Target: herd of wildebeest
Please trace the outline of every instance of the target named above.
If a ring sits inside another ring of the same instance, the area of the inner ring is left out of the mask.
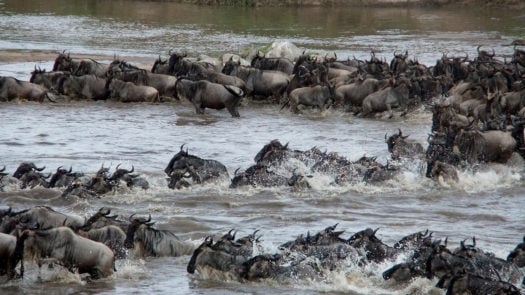
[[[461,241],[459,247],[451,250],[447,245],[447,240],[435,239],[429,230],[414,233],[402,238],[392,246],[384,243],[377,236],[377,230],[369,228],[355,233],[348,238],[341,237],[345,230],[336,230],[337,224],[326,228],[314,234],[306,233],[280,245],[276,253],[266,253],[261,242],[262,234],[257,231],[237,239],[233,229],[222,235],[206,236],[200,245],[181,239],[171,231],[156,229],[150,215],[146,218],[133,215],[123,219],[111,214],[112,209],[102,208],[91,216],[85,217],[62,213],[46,206],[37,206],[18,211],[8,208],[0,211],[0,274],[9,280],[22,279],[24,275],[24,262],[36,260],[39,268],[46,264],[58,266],[80,274],[88,274],[91,280],[111,276],[116,270],[115,261],[119,259],[134,259],[147,257],[188,256],[187,273],[196,273],[204,279],[233,280],[246,283],[267,280],[279,283],[291,283],[303,280],[326,282],[330,273],[362,268],[370,264],[394,263],[381,274],[385,281],[392,281],[396,285],[407,284],[415,278],[437,280],[436,287],[447,289],[447,294],[522,294],[518,287],[524,275],[525,261],[525,239],[503,259],[477,247],[475,237],[471,241]],[[395,264],[399,257],[406,257],[403,262]]]
[[[426,149],[419,143],[408,140],[401,130],[384,137],[392,159],[385,164],[367,156],[351,161],[334,152],[322,151],[316,147],[306,150],[294,150],[276,139],[265,145],[255,156],[253,165],[230,176],[225,165],[213,159],[204,159],[190,153],[183,144],[164,169],[169,189],[180,189],[199,184],[228,181],[231,189],[244,186],[267,187],[289,186],[296,190],[310,190],[309,175],[320,174],[330,176],[335,186],[361,182],[374,183],[392,179],[408,160],[419,159],[426,167],[425,176],[453,183],[458,181],[458,171],[482,163],[506,163],[512,157],[525,157],[524,135],[525,117],[525,52],[516,45],[512,57],[501,59],[492,51],[483,50],[478,45],[476,58],[441,55],[434,66],[426,66],[409,58],[408,52],[394,54],[390,63],[371,52],[370,60],[338,60],[336,56],[301,55],[294,58],[268,58],[257,51],[247,59],[234,55],[225,55],[220,62],[204,62],[188,58],[185,53],[171,53],[168,60],[158,59],[150,71],[117,59],[107,65],[91,59],[76,59],[63,52],[59,54],[51,71],[35,69],[28,83],[9,77],[0,77],[0,99],[7,101],[17,99],[55,102],[59,100],[115,100],[123,102],[175,102],[181,98],[190,100],[199,115],[207,108],[228,110],[232,116],[239,117],[240,102],[265,101],[296,112],[308,107],[339,109],[366,118],[378,117],[391,118],[396,110],[401,116],[423,106],[432,110],[432,125]],[[350,264],[358,266],[394,260],[402,254],[407,260],[384,271],[383,278],[401,283],[420,277],[438,280],[437,286],[446,289],[448,294],[519,294],[525,265],[525,239],[504,259],[478,248],[474,237],[470,245],[464,240],[457,249],[448,249],[446,240],[436,239],[427,231],[408,235],[392,246],[384,244],[376,235],[377,230],[366,229],[344,239],[334,225],[314,234],[308,233],[281,245],[278,253],[261,253],[257,232],[237,239],[232,231],[217,237],[207,236],[200,246],[181,240],[170,231],[154,229],[151,218],[131,216],[123,221],[104,207],[88,218],[63,214],[43,205],[17,211],[10,208],[0,212],[0,273],[10,279],[22,277],[24,259],[37,258],[40,265],[48,260],[80,273],[87,273],[94,279],[111,275],[115,269],[114,260],[132,257],[191,255],[186,271],[206,276],[212,274],[244,282],[271,279],[282,281],[294,279],[323,280],[329,271],[339,271]],[[12,175],[0,168],[0,191],[10,187],[25,189],[39,186],[63,189],[62,197],[94,198],[121,189],[149,189],[148,180],[131,169],[102,167],[93,176],[60,167],[50,174],[30,162],[23,162]]]

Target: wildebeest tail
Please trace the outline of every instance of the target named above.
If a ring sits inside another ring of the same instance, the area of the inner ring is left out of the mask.
[[[224,85],[223,83],[223,87],[227,90],[232,94],[238,97],[243,97],[244,95],[244,91],[238,87],[230,85]],[[233,87],[235,88],[232,88]]]

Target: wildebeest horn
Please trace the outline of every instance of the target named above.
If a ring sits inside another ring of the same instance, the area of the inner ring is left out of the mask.
[[[46,167],[46,166],[41,167],[43,168],[39,168],[35,167],[35,170],[39,171],[43,171]]]
[[[151,221],[151,214],[149,214],[148,220],[145,221],[146,223]]]
[[[240,167],[238,168],[234,171],[234,175],[235,177],[240,169]]]
[[[134,214],[130,215],[129,220],[131,222],[134,215],[136,215],[136,213],[132,213]]]
[[[180,146],[180,151],[183,151],[184,144],[185,145],[187,144],[185,143]]]

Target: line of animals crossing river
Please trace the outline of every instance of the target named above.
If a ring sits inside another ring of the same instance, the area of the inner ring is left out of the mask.
[[[395,52],[390,62],[371,51],[370,60],[338,60],[336,54],[320,56],[299,51],[282,53],[279,57],[267,57],[257,50],[244,57],[228,53],[217,59],[199,60],[188,57],[186,52],[170,52],[167,59],[158,58],[150,71],[119,58],[108,64],[90,59],[78,59],[65,52],[59,53],[51,71],[35,68],[28,82],[11,77],[0,77],[0,101],[34,101],[44,103],[67,103],[77,101],[113,101],[127,103],[179,104],[183,100],[191,102],[199,116],[207,109],[226,109],[231,116],[244,120],[242,109],[254,104],[273,104],[277,112],[289,107],[292,116],[318,108],[321,113],[333,110],[368,120],[402,118],[417,110],[433,112],[427,145],[412,141],[399,129],[383,137],[391,159],[383,163],[373,156],[364,156],[354,161],[334,152],[313,147],[300,151],[276,139],[262,146],[251,166],[238,169],[231,175],[228,164],[194,155],[189,144],[179,145],[164,169],[167,187],[176,190],[202,185],[225,183],[233,190],[245,187],[282,187],[295,191],[308,192],[312,175],[324,175],[333,187],[357,183],[380,183],[393,179],[415,161],[422,162],[422,174],[441,183],[453,184],[458,181],[458,173],[484,163],[524,163],[525,89],[525,52],[517,41],[512,57],[498,57],[496,52],[477,46],[477,57],[441,55],[433,66],[426,66],[409,57],[409,52]],[[92,216],[77,216],[45,206],[0,209],[0,274],[7,280],[23,279],[25,262],[36,260],[38,265],[51,264],[97,279],[111,277],[117,270],[115,260],[167,256],[188,257],[187,272],[207,278],[248,282],[270,280],[282,283],[292,280],[325,281],[329,272],[349,268],[362,268],[374,263],[390,264],[383,272],[383,280],[402,284],[416,278],[437,279],[437,287],[447,290],[447,294],[521,294],[525,283],[525,237],[507,257],[499,257],[476,246],[476,238],[462,241],[457,249],[448,248],[446,237],[437,237],[426,229],[403,238],[393,245],[382,243],[377,230],[367,228],[343,238],[344,230],[332,225],[314,233],[300,233],[296,239],[283,242],[275,252],[268,252],[259,245],[264,233],[257,231],[241,237],[233,230],[226,233],[211,233],[198,243],[181,239],[173,232],[155,228],[151,215],[119,218],[117,208],[102,208]],[[142,167],[117,165],[114,169],[103,165],[93,175],[62,166],[47,168],[44,163],[21,162],[15,171],[8,172],[6,167],[0,168],[0,191],[28,190],[42,187],[60,191],[62,198],[79,199],[102,198],[106,195],[124,190],[149,190],[151,185],[148,177],[140,173]]]
[[[114,260],[147,257],[188,256],[187,272],[191,274],[197,273],[204,278],[235,280],[241,282],[260,281],[269,279],[282,283],[292,280],[323,280],[329,272],[349,268],[362,267],[371,263],[395,262],[397,257],[406,257],[402,262],[393,264],[382,273],[383,279],[402,284],[416,278],[438,279],[437,287],[446,289],[448,294],[521,294],[518,286],[521,282],[525,265],[525,239],[512,250],[505,259],[476,247],[475,237],[470,241],[461,241],[458,249],[447,248],[447,239],[436,239],[429,230],[414,233],[402,238],[392,246],[384,243],[377,237],[377,229],[366,228],[346,238],[341,237],[345,230],[337,230],[337,223],[314,234],[302,233],[295,239],[282,243],[277,253],[265,253],[259,242],[264,234],[257,231],[237,238],[234,229],[222,234],[218,233],[207,236],[200,245],[180,239],[174,232],[154,228],[151,215],[146,218],[133,215],[126,219],[121,219],[108,208],[102,208],[91,216],[85,218],[56,211],[48,206],[36,206],[18,211],[9,208],[0,212],[0,253],[1,257],[0,274],[10,279],[22,279],[24,274],[24,262],[31,258],[37,260],[40,268],[43,264],[55,264],[81,274],[88,274],[92,280],[111,276],[116,269]]]

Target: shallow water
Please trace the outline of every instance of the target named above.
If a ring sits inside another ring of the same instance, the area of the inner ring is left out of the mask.
[[[451,187],[428,180],[422,174],[422,163],[413,161],[393,180],[377,185],[361,183],[342,187],[331,185],[326,176],[312,175],[312,191],[292,192],[286,187],[270,189],[229,189],[227,182],[176,191],[167,188],[163,169],[183,143],[192,154],[221,161],[232,176],[237,168],[245,169],[253,163],[253,157],[268,141],[278,139],[293,149],[306,150],[315,146],[354,160],[364,155],[375,156],[384,164],[389,157],[383,136],[400,128],[413,139],[425,145],[430,126],[431,115],[424,107],[402,119],[378,120],[356,118],[349,114],[331,110],[321,113],[314,111],[296,115],[272,105],[251,105],[240,108],[241,119],[231,118],[226,111],[207,110],[205,115],[197,116],[189,103],[124,105],[100,102],[64,104],[10,103],[0,105],[0,164],[12,173],[21,161],[31,161],[51,172],[59,166],[72,166],[75,171],[93,173],[101,166],[131,165],[153,185],[149,190],[122,191],[94,200],[62,199],[58,190],[7,188],[0,196],[0,205],[20,209],[35,205],[47,204],[61,211],[87,216],[105,205],[124,218],[133,213],[152,216],[158,227],[172,230],[183,238],[199,244],[206,235],[222,234],[233,228],[243,235],[259,229],[267,252],[275,252],[278,245],[308,231],[315,232],[335,223],[349,235],[366,227],[379,228],[378,236],[390,245],[408,233],[430,229],[436,238],[448,237],[450,248],[475,235],[479,246],[504,258],[522,238],[525,231],[523,210],[525,203],[522,166],[493,165],[461,173],[459,183]],[[475,56],[478,43],[494,49],[500,58],[512,54],[512,47],[505,46],[525,30],[524,16],[518,12],[409,9],[332,9],[328,8],[290,9],[277,8],[255,9],[189,6],[163,2],[135,1],[0,1],[0,49],[25,50],[67,50],[73,53],[118,54],[140,57],[166,56],[168,49],[185,50],[194,55],[236,52],[247,47],[266,46],[272,42],[286,40],[312,52],[335,52],[341,57],[369,58],[371,48],[389,61],[395,50],[409,50],[409,54],[430,65],[443,54]],[[30,264],[26,279],[0,286],[3,294],[25,292],[67,294],[75,292],[123,294],[148,292],[172,294],[274,293],[291,294],[341,293],[348,294],[413,294],[442,293],[432,286],[437,282],[420,279],[405,286],[394,286],[383,281],[380,274],[393,262],[369,266],[364,270],[350,266],[347,271],[331,273],[326,282],[293,282],[284,286],[269,282],[248,284],[219,280],[203,280],[185,273],[188,257],[123,260],[117,263],[117,273],[108,279],[86,283],[77,276],[63,271],[44,269],[40,272]],[[0,75],[12,75],[27,81],[34,63],[13,62],[0,64]],[[44,60],[36,65],[50,70],[53,61]]]

